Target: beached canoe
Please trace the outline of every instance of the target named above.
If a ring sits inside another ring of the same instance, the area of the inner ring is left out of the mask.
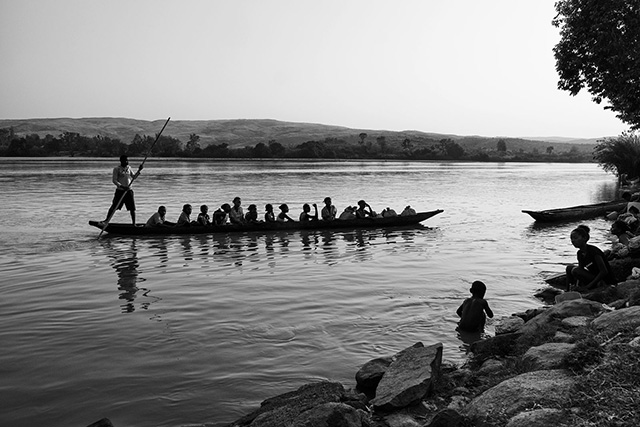
[[[528,214],[537,221],[542,222],[553,222],[579,220],[594,218],[600,216],[604,216],[608,213],[614,211],[619,211],[625,208],[627,204],[627,200],[616,200],[614,201],[606,202],[595,204],[587,205],[538,211],[522,210],[522,212]]]
[[[181,235],[227,233],[232,232],[258,232],[288,230],[294,231],[299,230],[354,229],[388,228],[410,226],[416,226],[421,222],[444,211],[442,210],[435,210],[426,212],[420,212],[414,215],[377,218],[370,218],[346,220],[297,222],[299,221],[283,222],[263,222],[240,225],[236,224],[230,224],[219,226],[189,226],[179,227],[171,226],[147,227],[140,225],[120,223],[109,223],[104,231],[113,235]],[[98,221],[89,221],[90,225],[102,230],[102,223]]]

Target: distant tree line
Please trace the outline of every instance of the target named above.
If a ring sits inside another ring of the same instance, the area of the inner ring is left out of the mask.
[[[530,162],[534,161],[575,162],[593,161],[593,154],[578,150],[575,146],[566,152],[556,153],[552,145],[543,150],[538,149],[510,151],[505,139],[498,140],[495,149],[478,148],[468,149],[452,139],[407,138],[390,141],[383,135],[372,137],[362,132],[350,142],[340,138],[328,137],[321,140],[311,140],[295,145],[285,146],[273,139],[251,146],[232,148],[227,143],[211,144],[202,147],[199,135],[191,134],[186,142],[170,136],[161,136],[151,151],[155,136],[137,134],[128,145],[118,139],[104,136],[84,136],[74,132],[65,132],[57,136],[49,135],[41,137],[37,134],[17,136],[12,128],[0,129],[0,157],[38,157],[59,156],[116,157],[123,153],[133,156],[198,158],[296,158],[319,159],[383,159],[430,160],[513,161]]]

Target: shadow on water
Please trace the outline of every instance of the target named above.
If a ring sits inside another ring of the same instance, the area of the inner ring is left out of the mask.
[[[114,243],[114,241],[108,239],[103,241],[103,246],[109,258],[111,258],[111,267],[115,270],[117,277],[117,288],[120,292],[118,298],[124,301],[121,307],[123,313],[130,313],[135,311],[135,302],[138,292],[141,291],[145,297],[149,290],[145,288],[141,288],[137,285],[146,280],[139,275],[138,243],[135,238],[121,246]],[[144,309],[148,309],[150,302],[141,303],[139,308]]]

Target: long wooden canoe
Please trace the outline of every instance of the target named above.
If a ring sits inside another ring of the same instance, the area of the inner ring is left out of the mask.
[[[588,219],[600,216],[604,216],[608,213],[614,211],[619,211],[625,208],[627,204],[627,200],[616,200],[614,201],[606,202],[595,204],[587,205],[538,211],[522,210],[522,212],[528,214],[537,221],[542,222],[552,222],[578,220]]]
[[[435,211],[420,212],[414,215],[377,218],[370,218],[346,220],[323,221],[323,220],[303,222],[294,221],[286,222],[262,222],[239,225],[235,224],[229,224],[218,226],[165,226],[147,227],[140,224],[136,225],[123,223],[109,223],[104,231],[113,235],[182,235],[239,232],[259,232],[268,231],[293,230],[354,229],[389,228],[395,227],[414,226],[427,219],[443,212],[443,210],[433,210]],[[89,221],[90,225],[102,230],[103,224],[98,221]]]

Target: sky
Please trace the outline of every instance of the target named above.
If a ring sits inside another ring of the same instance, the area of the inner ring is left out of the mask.
[[[460,135],[593,138],[618,135],[629,127],[594,102],[585,90],[574,97],[557,89],[558,79],[552,49],[559,40],[559,30],[552,26],[554,0],[103,0],[0,0],[0,119],[76,117],[122,117],[147,120],[265,119],[344,126],[348,128],[398,131],[409,130]]]

